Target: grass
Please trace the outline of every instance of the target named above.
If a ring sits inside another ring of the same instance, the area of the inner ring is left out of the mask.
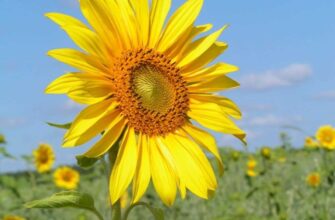
[[[208,201],[200,199],[188,193],[187,197],[183,202],[179,197],[172,208],[164,207],[151,186],[143,200],[157,207],[163,208],[167,219],[190,220],[280,220],[288,219],[297,220],[330,220],[335,219],[335,199],[334,176],[331,168],[335,169],[335,158],[334,152],[326,152],[324,156],[320,150],[313,151],[304,149],[298,150],[278,148],[272,151],[272,160],[266,160],[258,154],[242,153],[238,161],[232,160],[230,149],[223,149],[222,154],[225,165],[225,173],[222,177],[218,177],[219,186],[214,196]],[[22,209],[22,203],[29,201],[46,197],[62,190],[56,188],[52,180],[52,173],[40,175],[34,172],[21,172],[0,175],[0,218],[6,214],[15,214],[23,216],[29,220],[57,220],[61,219],[94,220],[96,217],[85,211],[74,209]],[[94,167],[88,170],[77,168],[81,173],[81,181],[78,191],[89,193],[94,197],[97,209],[105,216],[109,216],[107,184],[102,165],[97,163]],[[247,159],[252,156],[259,162],[256,168],[258,175],[252,179],[245,176]],[[149,211],[139,206],[130,215],[129,220],[153,219]],[[317,171],[321,173],[321,185],[316,188],[311,187],[306,184],[306,177],[309,173]],[[286,162],[278,161],[285,156]]]

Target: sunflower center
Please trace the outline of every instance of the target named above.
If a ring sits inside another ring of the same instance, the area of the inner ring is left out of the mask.
[[[187,118],[186,114],[189,108],[189,97],[186,82],[180,74],[180,69],[166,56],[151,49],[139,49],[125,52],[117,59],[112,70],[113,74],[113,87],[114,95],[118,102],[121,112],[128,120],[129,125],[133,127],[135,131],[144,133],[150,136],[157,135],[162,135],[173,132],[180,127],[186,122]]]
[[[143,107],[149,110],[156,111],[160,113],[165,113],[172,107],[174,100],[175,96],[174,87],[169,81],[160,71],[160,70],[150,65],[143,65],[136,69],[133,73],[134,77],[133,78],[133,86],[134,91],[139,97]]]
[[[65,182],[70,182],[71,181],[73,176],[71,172],[65,172],[63,176],[64,177],[62,177]]]

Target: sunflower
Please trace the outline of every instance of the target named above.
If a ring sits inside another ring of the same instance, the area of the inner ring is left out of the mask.
[[[314,138],[310,137],[306,137],[305,140],[305,147],[310,149],[314,149],[317,148],[319,144],[318,143]]]
[[[263,158],[268,159],[272,158],[271,157],[271,149],[268,147],[263,147],[261,150],[261,154]]]
[[[72,190],[77,188],[80,178],[79,172],[69,167],[59,167],[54,173],[54,181],[57,187],[62,188],[69,190]]]
[[[329,150],[335,150],[335,128],[334,128],[330,125],[324,125],[326,126],[321,126],[318,130],[316,134],[316,137],[318,141],[319,141],[322,146]]]
[[[247,168],[250,169],[255,169],[256,165],[257,167],[257,162],[254,158],[250,158],[247,162]]]
[[[25,218],[19,216],[13,215],[7,215],[3,217],[3,220],[25,220]]]
[[[254,177],[258,176],[257,172],[253,169],[247,169],[246,174],[248,177]]]
[[[235,151],[235,150],[231,152],[231,157],[234,161],[238,161],[239,160],[241,156],[241,152],[239,151]]]
[[[222,173],[223,165],[214,137],[203,129],[195,126],[194,122],[208,129],[232,135],[244,141],[245,132],[236,126],[232,118],[241,119],[241,113],[236,104],[228,98],[219,96],[217,92],[238,87],[238,83],[226,75],[239,69],[235,66],[221,62],[208,66],[216,58],[228,48],[227,44],[217,40],[226,26],[210,34],[204,34],[213,27],[209,24],[194,26],[195,21],[203,5],[203,0],[188,0],[165,22],[171,6],[171,0],[99,0],[80,0],[81,11],[91,27],[70,16],[57,13],[49,13],[45,15],[59,25],[82,51],[71,49],[57,49],[47,52],[50,56],[79,70],[65,74],[54,81],[47,87],[46,94],[67,94],[70,99],[87,106],[74,120],[71,127],[65,135],[63,147],[71,147],[83,144],[104,131],[102,136],[84,155],[90,158],[97,158],[105,154],[113,147],[119,146],[117,158],[110,177],[110,195],[112,204],[118,201],[132,181],[133,185],[133,202],[138,202],[145,192],[151,179],[159,196],[166,205],[173,205],[178,188],[183,199],[188,190],[202,198],[208,198],[217,187],[217,182],[212,168],[203,150],[210,151],[215,157]]]
[[[41,173],[47,172],[50,171],[55,161],[55,156],[53,150],[51,146],[47,144],[40,144],[37,149],[34,150],[33,153],[34,160],[35,166],[38,172]]]
[[[321,181],[320,174],[316,172],[315,173],[311,173],[307,176],[306,181],[309,186],[314,187],[318,187],[320,185]]]

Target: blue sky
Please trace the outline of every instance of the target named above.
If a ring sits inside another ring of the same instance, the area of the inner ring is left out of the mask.
[[[252,1],[238,0],[233,1],[223,0],[219,1],[205,0],[205,4],[197,23],[213,23],[216,30],[224,24],[231,24],[219,40],[229,42],[230,48],[219,60],[240,66],[240,71],[230,75],[242,83],[241,88],[224,93],[239,104],[245,116],[239,123],[249,133],[249,147],[253,149],[263,145],[273,146],[279,143],[278,135],[285,125],[296,125],[311,134],[322,124],[334,124],[335,90],[335,26],[333,22],[335,18],[335,0],[315,1],[298,0],[292,1],[256,0]],[[49,49],[75,46],[58,27],[44,17],[44,13],[53,11],[66,13],[81,18],[78,4],[73,0],[45,0],[41,1],[25,0],[0,0],[0,130],[7,138],[9,151],[16,155],[29,154],[40,142],[47,142],[55,147],[59,163],[70,163],[74,161],[73,156],[84,151],[84,148],[68,149],[61,149],[62,131],[47,126],[45,122],[68,122],[80,111],[81,107],[71,102],[64,96],[50,96],[43,93],[45,86],[55,78],[71,68],[55,61],[45,55]],[[241,147],[240,143],[225,135],[216,135],[219,144]],[[1,161],[0,171],[23,168],[23,164],[17,162]],[[304,136],[293,131],[289,131],[296,145],[302,145]],[[174,9],[184,1],[174,0]]]

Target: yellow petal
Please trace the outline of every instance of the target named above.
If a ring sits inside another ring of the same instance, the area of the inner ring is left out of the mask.
[[[59,61],[69,65],[85,72],[92,73],[100,74],[100,75],[108,73],[108,69],[99,61],[99,58],[92,55],[89,55],[81,52],[74,49],[63,48],[61,49],[55,49],[48,52],[48,55]]]
[[[210,63],[226,50],[228,47],[229,46],[225,43],[221,42],[215,42],[210,48],[199,57],[189,64],[182,68],[183,72],[190,72],[195,71],[204,66]]]
[[[130,0],[131,3],[134,9],[137,21],[138,21],[138,36],[140,37],[139,40],[140,41],[139,44],[143,46],[147,46],[149,38],[149,22],[150,17],[149,10],[149,4],[148,0]]]
[[[71,16],[65,14],[57,13],[46,13],[45,16],[49,18],[51,20],[57,24],[61,26],[67,26],[65,25],[76,26],[86,28],[87,28],[87,26],[79,20]]]
[[[219,132],[236,135],[243,137],[245,134],[241,129],[237,127],[233,121],[228,117],[220,107],[220,106],[214,103],[193,103],[191,102],[190,106],[190,110],[188,114],[191,118],[195,120],[203,126],[209,129]]]
[[[102,47],[103,43],[102,42],[97,35],[97,34],[89,29],[81,27],[75,26],[62,26],[62,28],[69,36],[73,41],[78,46],[85,51],[89,53],[97,56],[101,58],[99,59],[104,59],[106,56],[104,49],[106,49]]]
[[[67,93],[68,97],[75,101],[75,102],[83,104],[91,105],[106,99],[110,97],[111,93],[111,89],[110,85],[106,85],[99,83],[90,82],[85,85],[83,84],[82,86],[78,87],[72,89]]]
[[[135,133],[133,128],[128,128],[119,149],[117,157],[111,174],[109,187],[110,191],[111,200],[112,204],[118,201],[119,199],[125,192],[132,180],[134,176],[136,168],[137,160],[138,148],[136,142],[136,138]]]
[[[188,29],[189,27],[193,25],[196,19],[199,14],[203,4],[203,0],[189,0],[181,6],[172,16],[169,21],[165,30],[160,40],[158,45],[157,50],[163,52],[170,48],[170,46],[174,44]]]
[[[129,38],[129,42],[133,47],[137,47],[138,45],[137,25],[137,21],[135,17],[133,9],[129,2],[130,1],[120,0],[116,0],[117,3],[119,7],[119,9],[118,14],[119,12],[123,22],[122,26],[123,25],[126,26],[127,33]]]
[[[78,87],[82,87],[89,84],[97,84],[103,87],[107,86],[109,85],[107,81],[103,78],[99,76],[91,74],[83,73],[68,73],[61,76],[48,85],[48,86],[45,91],[46,93],[51,94],[60,94],[67,93],[72,90]]]
[[[103,44],[95,33],[86,27],[83,23],[76,19],[70,16],[65,15],[56,13],[50,13],[45,15],[57,24],[61,26],[61,27],[79,47],[88,52],[92,54],[99,55],[101,57],[103,50],[99,45],[103,45]]]
[[[161,35],[162,29],[165,22],[165,20],[171,7],[171,0],[152,0],[152,6],[150,14],[150,29],[149,48],[155,48],[156,45]]]
[[[62,145],[66,147],[73,146],[75,145],[71,145],[74,138],[77,138],[82,134],[88,130],[93,126],[102,118],[107,115],[111,112],[116,108],[117,104],[111,100],[106,100],[93,105],[89,106],[82,111],[80,113],[75,119],[72,124],[70,128],[65,135],[64,140],[64,144]]]
[[[232,79],[224,75],[220,75],[222,76],[211,77],[197,83],[192,84],[188,87],[190,92],[200,93],[215,92],[228,89],[235,88],[239,86],[239,83]]]
[[[219,105],[226,114],[237,119],[241,119],[242,115],[241,111],[240,111],[238,106],[231,100],[225,97],[217,96],[210,94],[190,94],[191,103],[192,102],[197,102],[214,103]]]
[[[161,199],[167,206],[171,206],[174,202],[176,197],[176,179],[174,171],[170,163],[166,160],[168,159],[165,154],[166,152],[166,148],[164,153],[164,146],[158,145],[154,139],[150,138],[149,140],[150,146],[150,160],[151,164],[150,165],[152,178],[154,186],[158,194]]]
[[[86,157],[95,158],[99,157],[103,155],[108,152],[111,147],[116,143],[120,137],[127,123],[127,121],[121,116],[120,111],[118,114],[111,123],[108,128],[104,133],[101,139],[92,147],[85,153],[84,154]]]
[[[61,94],[66,93],[70,98],[79,103],[86,104],[93,104],[101,101],[109,97],[112,91],[111,86],[108,81],[102,78],[95,75],[82,73],[69,73],[60,77],[55,80],[47,87],[45,92],[51,94]]]
[[[101,37],[102,41],[109,49],[108,51],[115,57],[120,51],[120,44],[118,33],[114,23],[112,22],[108,13],[109,10],[106,5],[105,1],[80,0],[81,11],[90,24],[99,35]]]
[[[180,146],[186,150],[191,157],[198,165],[200,170],[204,176],[208,189],[215,190],[217,187],[217,183],[215,175],[210,163],[209,163],[208,159],[204,153],[198,145],[192,140],[187,137],[180,135],[173,135],[173,138],[178,142]]]
[[[194,82],[201,81],[205,78],[212,77],[217,77],[223,75],[225,75],[229,73],[234,72],[239,70],[239,68],[233,65],[228,64],[224,63],[218,63],[210,67],[204,69],[189,73],[185,73],[183,74],[187,81],[190,82]]]
[[[223,164],[218,148],[216,144],[215,138],[210,134],[196,127],[189,123],[187,123],[182,129],[191,137],[201,146],[205,148],[207,150],[214,155],[218,163],[219,167],[220,175],[222,175],[224,170],[223,169]]]
[[[105,3],[107,7],[109,12],[108,15],[109,21],[110,21],[112,25],[112,29],[115,30],[115,34],[119,37],[119,42],[121,50],[126,50],[130,48],[131,48],[131,43],[132,39],[130,35],[129,34],[128,27],[125,23],[129,21],[124,21],[124,17],[125,17],[124,13],[124,9],[123,8],[121,13],[121,9],[119,5],[115,0],[112,1],[108,0],[110,1],[105,1]]]
[[[145,134],[140,134],[139,136],[138,147],[139,151],[138,156],[137,170],[136,168],[135,176],[133,182],[133,203],[135,203],[139,201],[145,192],[149,184],[151,176],[150,169],[149,146],[148,138]]]
[[[188,189],[199,197],[207,199],[208,197],[208,188],[216,188],[216,183],[215,179],[208,178],[208,174],[204,173],[203,165],[202,161],[199,161],[198,155],[194,155],[193,150],[189,149],[195,147],[200,148],[193,143],[188,146],[184,146],[179,140],[180,136],[173,134],[171,135],[167,135],[163,140],[165,144],[168,148],[172,155],[180,178],[185,185],[187,189]],[[212,177],[212,171],[208,170],[209,174]],[[189,142],[186,144],[190,144]]]
[[[174,46],[165,52],[165,53],[169,55],[170,57],[174,57],[174,61],[179,62],[179,60],[184,56],[182,56],[184,51],[187,47],[192,41],[195,37],[211,29],[213,25],[209,24],[204,24],[206,25],[201,25],[193,27],[194,26],[189,27],[189,30],[184,33],[188,33],[189,34],[185,34],[173,45]]]
[[[177,66],[182,67],[187,65],[199,57],[206,51],[207,51],[209,47],[211,47],[221,34],[222,32],[227,26],[224,26],[224,27],[217,31],[207,36],[201,38],[190,44],[183,53],[183,57],[179,62]]]
[[[118,122],[118,120],[120,112],[118,111],[109,111],[111,112],[107,112],[100,117],[99,118],[94,124],[86,130],[80,129],[77,133],[76,135],[73,135],[77,132],[74,132],[66,137],[66,146],[76,146],[81,145],[85,143],[98,135],[103,132],[106,128],[111,126],[111,124]]]

